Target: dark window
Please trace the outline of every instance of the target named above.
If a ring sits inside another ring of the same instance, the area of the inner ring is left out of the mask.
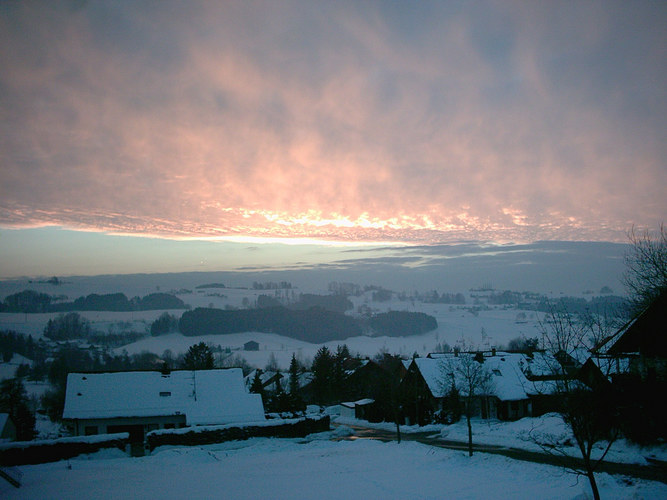
[[[165,391],[159,393],[160,397],[169,397],[171,396],[171,392]]]
[[[84,429],[84,434],[87,436],[93,435],[97,435],[98,433],[98,427],[96,426],[85,426]]]

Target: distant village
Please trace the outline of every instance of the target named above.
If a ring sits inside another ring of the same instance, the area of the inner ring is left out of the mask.
[[[271,357],[265,367],[251,366],[243,356],[263,349],[259,342],[250,339],[239,350],[198,342],[181,354],[115,354],[111,348],[136,339],[131,332],[97,334],[72,303],[50,319],[40,339],[12,331],[0,331],[3,373],[0,419],[0,458],[4,464],[58,460],[97,446],[119,446],[138,456],[164,443],[192,444],[258,436],[294,436],[330,429],[333,419],[346,418],[368,423],[387,422],[399,426],[449,425],[465,418],[510,421],[565,411],[563,405],[574,392],[601,395],[614,406],[614,426],[627,438],[643,444],[665,439],[660,395],[664,393],[667,371],[666,358],[667,295],[663,290],[644,308],[629,316],[624,299],[611,295],[587,299],[565,298],[548,305],[541,296],[511,292],[498,292],[483,287],[471,292],[470,313],[491,306],[517,306],[516,324],[525,322],[527,310],[541,313],[542,338],[517,337],[504,346],[466,349],[441,343],[435,353],[407,356],[381,350],[371,357],[352,352],[344,342],[333,348],[321,346],[310,363],[293,354],[287,370]],[[283,296],[299,306],[292,309],[326,317],[321,313],[343,315],[348,306],[345,296],[358,290],[350,285],[334,284],[330,296],[307,295],[297,300],[292,288],[282,283],[281,292],[235,312],[234,321],[254,321],[270,312],[304,327],[300,316],[288,316]],[[375,327],[386,336],[393,325],[413,335],[433,326],[424,315],[386,315],[367,316],[360,328],[366,332]],[[179,305],[169,294],[128,300],[121,294],[81,298],[78,306],[112,303],[126,307],[150,307],[149,303]],[[25,314],[54,307],[50,299],[28,291],[4,298],[4,311],[22,308]],[[183,329],[172,312],[164,312],[143,335],[158,336]],[[399,300],[442,301],[466,307],[463,295],[432,292]],[[46,441],[37,433],[36,420],[50,419],[55,430]],[[49,386],[40,398],[29,397],[23,384],[41,382]],[[209,328],[219,328],[209,317],[231,311],[207,310]],[[371,290],[375,301],[386,300],[386,289]]]

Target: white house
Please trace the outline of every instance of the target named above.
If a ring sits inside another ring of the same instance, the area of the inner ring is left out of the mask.
[[[131,441],[143,441],[146,432],[157,429],[192,426],[264,421],[264,409],[260,395],[247,393],[240,368],[206,370],[161,372],[157,371],[100,373],[72,373],[68,375],[63,420],[70,425],[75,436],[122,432],[129,432]]]

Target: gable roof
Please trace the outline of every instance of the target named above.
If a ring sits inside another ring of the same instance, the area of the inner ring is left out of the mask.
[[[502,401],[514,401],[526,399],[530,396],[539,392],[535,382],[528,381],[524,372],[529,369],[528,358],[525,354],[499,352],[494,355],[484,357],[483,367],[491,374],[491,381],[487,390],[487,394],[495,396]],[[433,396],[438,398],[445,397],[449,391],[449,383],[443,376],[443,371],[450,363],[454,366],[461,361],[466,354],[462,354],[458,356],[451,354],[444,354],[429,358],[415,358],[413,362],[421,374]],[[462,395],[466,395],[464,384],[454,369],[455,381],[456,385]]]
[[[67,386],[63,419],[99,419],[119,417],[149,417],[185,414],[187,425],[207,425],[264,420],[264,411],[260,395],[247,393],[243,381],[241,368],[188,371],[175,371],[165,374],[158,371],[99,373],[69,373],[67,380]]]
[[[667,311],[667,290],[663,290],[653,302],[636,317],[626,324],[615,334],[604,342],[598,349],[608,344],[607,353],[616,355],[626,353],[640,353],[645,356],[654,357],[667,357]]]

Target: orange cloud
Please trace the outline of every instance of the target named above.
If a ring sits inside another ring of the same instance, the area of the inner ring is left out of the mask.
[[[434,243],[458,239],[511,240],[560,239],[622,240],[630,223],[653,225],[667,214],[664,109],[663,10],[581,6],[516,8],[510,4],[460,9],[431,3],[408,13],[403,6],[312,5],[282,4],[216,5],[195,2],[185,11],[168,2],[158,13],[140,3],[128,8],[92,4],[73,12],[59,5],[19,4],[0,13],[0,85],[6,97],[0,102],[0,224],[7,226],[57,225],[118,233],[154,234],[172,237],[238,237],[309,238],[334,241],[397,241]],[[627,19],[630,27],[643,26],[641,32],[621,31]],[[632,43],[618,43],[632,33]]]

